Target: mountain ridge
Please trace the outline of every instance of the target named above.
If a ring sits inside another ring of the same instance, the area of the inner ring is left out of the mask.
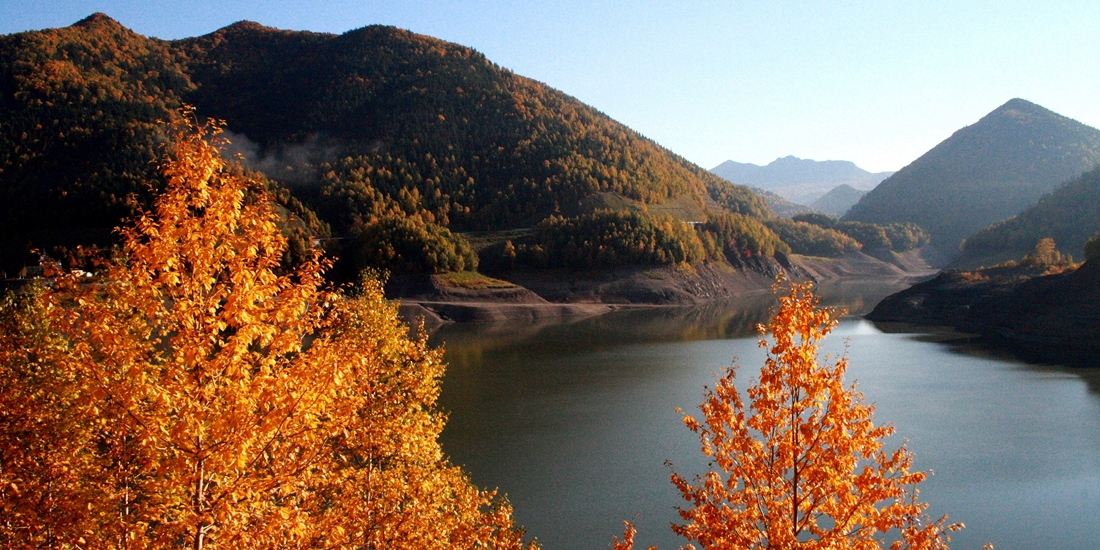
[[[872,189],[893,172],[872,173],[862,169],[850,161],[835,160],[817,161],[788,155],[777,159],[764,166],[728,160],[713,168],[711,172],[733,183],[747,185],[773,192],[791,201],[807,206],[839,185],[847,184],[857,189],[866,190]]]
[[[1086,241],[1100,231],[1100,166],[1061,185],[1051,193],[1042,197],[1035,205],[1012,217],[983,228],[966,239],[962,246],[963,256],[958,259],[964,265],[992,264],[1004,259],[1018,257],[1031,250],[1040,239],[1049,237],[1054,239],[1059,249],[1080,258]]]
[[[855,204],[859,201],[866,192],[855,188],[848,184],[841,184],[834,188],[824,195],[815,201],[810,206],[816,210],[837,216],[842,216]]]
[[[469,249],[454,231],[530,228],[551,216],[576,216],[611,206],[650,216],[647,210],[693,218],[708,209],[730,211],[758,220],[772,215],[766,203],[747,188],[732,185],[568,95],[496,65],[474,49],[392,27],[369,26],[339,35],[274,29],[242,21],[199,37],[168,41],[141,36],[99,12],[67,27],[0,36],[0,197],[4,215],[0,265],[10,273],[38,259],[27,250],[86,244],[108,244],[112,228],[144,206],[162,183],[156,169],[157,150],[164,138],[160,121],[171,121],[185,102],[196,106],[199,117],[224,120],[241,142],[254,143],[257,157],[280,160],[302,151],[300,165],[287,165],[270,176],[289,183],[292,196],[316,211],[342,239],[342,258],[360,257],[368,235],[413,239],[414,248],[366,254],[425,254],[436,245],[468,258]],[[444,263],[469,268],[470,260]],[[645,228],[662,228],[640,219]]]

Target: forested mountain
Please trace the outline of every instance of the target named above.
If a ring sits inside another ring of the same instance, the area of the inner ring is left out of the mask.
[[[344,257],[381,262],[387,268],[471,269],[469,247],[456,232],[527,228],[552,215],[571,217],[610,207],[650,216],[722,210],[760,220],[772,215],[765,202],[746,188],[729,184],[564,93],[499,67],[469,48],[390,27],[372,26],[339,35],[274,30],[244,21],[200,37],[168,42],[141,36],[98,13],[70,27],[0,36],[0,199],[3,205],[3,268],[11,270],[30,261],[26,250],[107,240],[110,228],[147,201],[160,181],[154,160],[163,131],[157,121],[171,119],[182,104],[194,104],[198,116],[225,119],[230,137],[251,157],[246,164],[292,191],[282,194],[292,214],[330,224]]]
[[[709,171],[731,182],[756,187],[770,191],[799,204],[808,205],[839,185],[846,184],[860,190],[871,190],[893,172],[872,173],[860,168],[850,161],[817,161],[790,156],[779,158],[765,166],[727,161]]]
[[[834,188],[824,195],[815,201],[810,205],[813,209],[838,216],[842,216],[867,193],[865,191],[861,191],[847,184],[843,184]]]
[[[10,270],[34,259],[25,257],[26,249],[54,244],[75,244],[109,240],[111,228],[135,210],[128,199],[133,194],[141,204],[151,197],[146,182],[157,181],[155,161],[158,143],[162,140],[157,119],[167,119],[194,87],[178,55],[169,43],[136,35],[103,16],[94,16],[67,28],[0,36],[0,234],[2,241],[3,268]]]
[[[956,253],[962,240],[982,228],[1021,212],[1063,182],[1093,168],[1100,160],[1100,131],[1021,99],[1012,99],[974,124],[962,129],[886,180],[866,195],[850,210],[844,219],[884,224],[894,222],[915,222],[931,232],[932,243],[948,254]]]
[[[1017,257],[1031,250],[1039,240],[1046,238],[1053,238],[1059,249],[1078,258],[1082,257],[1085,243],[1100,230],[1100,168],[1096,168],[1064,184],[1050,194],[1040,199],[1038,203],[1017,215],[983,229],[966,239],[962,247],[965,258],[979,259],[984,257],[1001,258]]]

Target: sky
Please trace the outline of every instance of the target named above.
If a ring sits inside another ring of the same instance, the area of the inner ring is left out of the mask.
[[[536,2],[517,0],[421,1],[365,0],[264,1],[0,0],[0,34],[67,26],[99,10],[144,36],[173,39],[205,34],[243,19],[282,29],[338,33],[373,24],[391,25],[472,47],[497,64],[578,98],[680,155],[708,169],[726,160],[764,164],[788,155],[817,160],[849,160],[872,172],[898,170],[949,136],[1016,96],[1092,126],[1100,128],[1100,2],[1090,1],[804,1],[661,1],[567,0]]]

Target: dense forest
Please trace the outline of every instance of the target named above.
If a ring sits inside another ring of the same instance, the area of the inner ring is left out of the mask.
[[[988,256],[1016,256],[1029,250],[1043,238],[1053,238],[1061,249],[1075,256],[1082,254],[1086,241],[1100,230],[1100,168],[1096,168],[1066,183],[1050,194],[1042,198],[1034,206],[1015,216],[985,228],[966,239],[962,248],[965,256],[977,258]]]
[[[1012,99],[971,126],[963,128],[867,193],[845,216],[845,220],[875,223],[914,222],[928,230],[933,243],[948,255],[957,254],[961,241],[984,227],[1019,213],[1067,180],[1076,177],[1100,163],[1100,131],[1021,99]]]
[[[668,224],[647,210],[675,202],[695,204],[693,211],[729,212],[765,220],[773,215],[766,203],[747,188],[728,183],[561,92],[497,66],[472,49],[389,27],[373,26],[338,35],[274,30],[244,21],[201,37],[168,42],[139,36],[99,13],[66,28],[0,36],[0,199],[4,206],[0,268],[11,274],[38,261],[32,249],[55,256],[72,255],[74,245],[107,245],[115,241],[111,229],[149,203],[161,182],[154,155],[165,137],[162,122],[172,120],[182,105],[194,105],[196,117],[225,120],[232,144],[225,155],[242,152],[245,169],[266,180],[284,215],[285,226],[296,228],[300,251],[305,238],[321,238],[346,264],[333,271],[350,276],[366,265],[393,271],[474,269],[478,261],[460,232],[537,228],[542,220],[594,215],[593,196],[612,195],[631,207],[641,224]],[[590,227],[582,218],[552,223]]]
[[[816,213],[798,214],[791,219],[775,219],[765,222],[790,248],[792,252],[807,255],[833,257],[852,251],[862,250],[875,255],[891,252],[905,252],[928,244],[930,237],[920,226],[912,223],[898,223],[883,225],[849,221],[840,221],[827,215]]]
[[[526,548],[506,500],[472,485],[463,469],[449,463],[437,441],[445,419],[435,405],[443,370],[442,351],[429,348],[425,337],[412,338],[378,282],[365,277],[354,293],[335,292],[321,276],[328,263],[314,247],[290,274],[279,274],[288,243],[279,230],[275,204],[245,175],[225,164],[215,147],[217,126],[172,128],[172,146],[161,169],[167,184],[151,209],[119,230],[123,246],[96,274],[66,271],[47,261],[50,277],[0,297],[0,492],[0,545],[15,548],[351,548]]]

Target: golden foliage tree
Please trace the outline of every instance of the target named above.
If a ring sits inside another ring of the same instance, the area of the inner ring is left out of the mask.
[[[326,290],[321,276],[326,264],[315,252],[291,274],[278,273],[286,245],[268,196],[220,158],[216,125],[175,127],[168,160],[161,166],[169,186],[154,207],[121,233],[125,244],[119,256],[93,278],[56,272],[50,282],[6,299],[0,321],[0,512],[0,543],[15,547],[161,548],[166,547],[217,548],[353,547],[362,548],[516,548],[522,546],[521,532],[512,526],[508,504],[472,486],[459,468],[449,465],[436,442],[444,420],[434,408],[443,367],[441,351],[428,348],[424,338],[410,339],[377,282],[366,280],[358,297]]]
[[[679,511],[686,523],[672,527],[677,533],[710,549],[905,549],[946,548],[947,532],[961,528],[961,524],[946,525],[946,516],[934,522],[925,519],[926,504],[917,501],[917,486],[926,474],[911,470],[913,458],[903,446],[889,453],[883,449],[883,440],[895,432],[892,427],[873,425],[873,407],[865,403],[856,388],[842,383],[848,360],[842,356],[831,364],[818,363],[818,345],[836,324],[837,314],[833,309],[820,309],[810,283],[791,286],[788,294],[779,296],[779,309],[767,327],[758,327],[762,334],[770,332],[774,340],[758,381],[748,387],[749,409],[735,385],[736,367],[728,369],[701,405],[703,421],[685,415],[684,423],[701,438],[702,450],[717,468],[691,482],[673,473],[672,481],[691,506]]]

